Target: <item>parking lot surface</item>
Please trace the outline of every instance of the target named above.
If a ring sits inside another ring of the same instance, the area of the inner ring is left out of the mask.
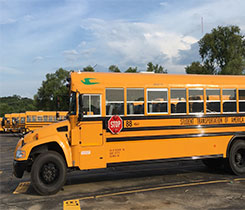
[[[232,175],[222,170],[211,171],[203,165],[201,161],[184,161],[164,163],[156,163],[149,165],[135,165],[89,171],[77,171],[68,174],[66,184],[61,191],[54,195],[50,196],[40,196],[35,192],[30,184],[30,175],[25,172],[24,177],[20,179],[15,178],[12,174],[13,151],[18,140],[17,134],[0,134],[0,204],[0,209],[32,209],[36,210],[47,209],[130,209],[228,209],[245,209],[245,177]]]

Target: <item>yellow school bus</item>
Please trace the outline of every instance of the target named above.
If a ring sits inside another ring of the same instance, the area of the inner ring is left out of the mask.
[[[68,113],[69,112],[63,111],[57,111],[59,112],[53,111],[28,111],[25,113],[26,117],[25,128],[26,132],[29,132],[45,126],[49,125],[58,121],[65,120]]]
[[[20,114],[18,113],[13,113],[9,114],[10,123],[9,132],[16,133],[20,132],[19,131],[19,126]]]
[[[3,119],[4,118],[0,117],[0,132],[3,132],[4,130],[4,129],[2,125]]]
[[[66,180],[67,169],[74,169],[83,170],[105,168],[118,163],[151,162],[158,160],[166,161],[173,160],[203,159],[205,164],[211,167],[217,167],[222,164],[238,175],[245,175],[245,76],[176,75],[156,74],[105,73],[73,72],[70,76],[70,104],[69,119],[34,131],[19,140],[14,153],[14,170],[15,176],[21,178],[25,170],[31,172],[31,182],[35,190],[42,195],[52,194],[58,192],[64,184]]]
[[[5,133],[6,131],[7,133],[10,132],[11,126],[11,118],[10,120],[11,116],[10,114],[5,114],[2,120],[2,127]]]

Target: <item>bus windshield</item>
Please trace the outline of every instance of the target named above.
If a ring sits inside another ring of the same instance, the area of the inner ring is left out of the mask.
[[[72,92],[70,96],[69,112],[69,115],[76,115],[76,93],[74,92]]]

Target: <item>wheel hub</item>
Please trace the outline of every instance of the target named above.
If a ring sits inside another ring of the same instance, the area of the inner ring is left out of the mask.
[[[49,183],[50,183],[56,180],[56,179],[58,175],[58,171],[54,164],[52,163],[47,163],[49,164],[45,164],[42,168],[41,173],[41,177],[43,178],[44,182]]]
[[[245,150],[238,150],[235,156],[235,161],[237,166],[242,167],[244,167],[245,163]]]

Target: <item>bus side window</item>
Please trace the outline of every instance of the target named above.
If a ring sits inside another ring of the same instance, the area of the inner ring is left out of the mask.
[[[43,121],[46,122],[48,121],[48,116],[46,115],[43,116]]]
[[[221,98],[220,95],[220,89],[206,89],[206,112],[209,113],[220,113],[221,110],[220,105]]]
[[[84,117],[85,116],[101,116],[101,95],[95,94],[85,94],[87,95],[82,95],[82,104],[79,105],[79,108],[82,109]]]
[[[203,113],[204,111],[203,89],[189,89],[189,112],[191,113],[195,113],[195,114],[199,113]]]
[[[144,89],[142,88],[128,88],[127,91],[127,115],[133,115],[140,114],[144,114]]]
[[[239,89],[239,112],[245,112],[245,89]]]
[[[168,113],[168,90],[166,89],[147,89],[147,113],[153,114],[156,113],[164,113],[164,114]]]
[[[21,122],[22,124],[25,123],[25,117],[21,117]]]
[[[31,122],[31,118],[28,114],[27,118],[27,122]]]
[[[36,122],[36,116],[32,116],[32,122]]]
[[[171,112],[172,114],[181,113],[186,113],[186,89],[172,88],[171,91]]]
[[[53,120],[53,116],[49,116],[49,122],[52,122]]]
[[[42,116],[37,116],[37,121],[40,122],[42,121]]]
[[[223,96],[222,94],[223,102],[223,112],[226,113],[233,113],[237,112],[236,103],[236,89],[223,89]]]
[[[124,92],[123,88],[107,88],[106,91],[106,115],[124,115]]]

